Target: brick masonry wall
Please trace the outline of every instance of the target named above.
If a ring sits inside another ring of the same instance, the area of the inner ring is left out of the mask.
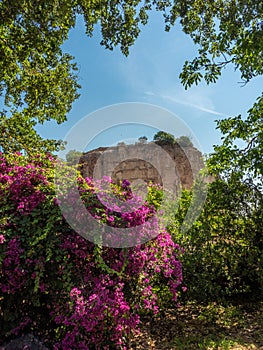
[[[141,180],[147,183],[151,182],[163,185],[163,180],[168,184],[177,188],[190,189],[196,176],[204,166],[201,152],[194,147],[182,147],[178,144],[157,144],[153,143],[143,144],[139,143],[135,145],[129,145],[121,144],[117,146],[107,148],[103,147],[87,152],[80,158],[81,172],[84,177],[92,177],[96,179],[101,179],[104,175],[111,176],[114,181],[119,182],[126,179],[133,183],[134,181]],[[210,182],[211,178],[206,180]]]

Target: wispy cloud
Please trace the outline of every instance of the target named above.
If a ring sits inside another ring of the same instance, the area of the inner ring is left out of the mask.
[[[206,112],[214,115],[223,116],[227,116],[226,114],[213,110],[209,108],[204,107],[204,106],[192,103],[187,101],[183,101],[173,97],[165,95],[162,95],[164,96],[160,96],[164,99],[172,101],[172,102],[184,105],[195,108],[204,112]]]
[[[219,116],[222,116],[225,117],[230,115],[213,110],[215,109],[209,108],[207,107],[202,104],[197,104],[189,101],[189,95],[187,99],[182,96],[180,97],[182,98],[174,97],[169,95],[163,94],[157,94],[150,91],[146,91],[145,94],[149,96],[153,96],[158,97],[164,100],[170,101],[174,103],[183,105],[188,106],[207,113]],[[207,103],[208,105],[211,103]]]

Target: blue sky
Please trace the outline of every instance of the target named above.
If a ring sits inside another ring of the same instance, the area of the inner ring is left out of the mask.
[[[68,116],[68,121],[60,125],[49,122],[37,128],[43,137],[62,139],[76,123],[84,117],[97,110],[114,104],[130,102],[138,102],[152,104],[168,110],[183,120],[192,131],[195,137],[199,142],[199,147],[204,154],[212,152],[214,144],[220,143],[220,135],[216,128],[215,119],[220,119],[230,115],[245,114],[262,91],[263,78],[256,78],[245,86],[241,88],[239,72],[235,72],[233,67],[227,67],[217,82],[208,86],[204,82],[185,91],[179,80],[179,75],[185,60],[190,60],[195,56],[196,48],[189,37],[183,34],[178,25],[168,33],[164,31],[164,26],[161,14],[152,14],[149,23],[143,28],[139,38],[131,49],[128,57],[123,56],[118,48],[110,52],[100,45],[100,35],[99,28],[96,29],[92,38],[86,37],[83,20],[79,18],[76,27],[70,33],[69,39],[64,45],[64,50],[74,56],[79,69],[79,82],[82,87],[80,91],[81,97],[75,101],[72,109]],[[132,140],[145,135],[151,140],[157,129],[141,125],[128,124],[129,120],[124,115],[123,126],[114,126],[99,134],[94,135],[94,140],[88,145],[87,149],[115,144],[122,141]],[[91,120],[96,126],[100,125],[100,117]]]

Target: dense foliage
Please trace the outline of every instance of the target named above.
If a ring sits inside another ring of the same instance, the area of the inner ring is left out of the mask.
[[[236,179],[238,175],[240,180],[250,183],[253,182],[259,191],[263,191],[262,182],[263,184],[263,166],[262,162],[263,146],[263,97],[262,95],[248,112],[248,116],[245,120],[240,116],[228,118],[217,122],[218,128],[223,135],[223,144],[214,147],[214,153],[209,156],[208,163],[214,174],[219,174],[225,178],[231,178]],[[237,140],[240,142],[237,144]]]
[[[80,158],[83,154],[82,152],[78,151],[77,152],[74,148],[74,150],[70,150],[66,155],[66,160],[68,165],[77,165],[79,162]]]
[[[1,155],[0,160],[0,225],[1,229],[0,242],[0,264],[1,278],[0,283],[1,339],[29,330],[48,340],[55,349],[95,349],[125,348],[129,340],[130,333],[138,329],[141,314],[158,312],[159,292],[165,287],[171,298],[176,301],[178,288],[183,280],[180,260],[181,250],[172,240],[170,234],[163,230],[156,232],[156,238],[146,243],[129,248],[112,248],[94,244],[74,232],[61,215],[54,183],[55,160],[49,155],[28,158],[18,153],[14,155]],[[145,222],[154,215],[154,208],[145,202],[134,212],[116,212],[104,206],[99,199],[100,188],[90,179],[83,179],[77,172],[61,165],[64,169],[60,174],[66,182],[71,175],[71,180],[77,187],[82,200],[95,219],[119,227],[132,227]],[[110,187],[123,203],[135,199],[126,180],[120,188],[108,179]]]
[[[185,147],[193,147],[193,144],[191,140],[188,136],[181,136],[178,138],[176,138],[176,141],[180,146]]]
[[[223,298],[233,297],[258,298],[263,298],[263,237],[262,233],[263,213],[263,195],[253,183],[242,183],[238,178],[227,181],[217,179],[210,184],[204,206],[198,219],[184,231],[180,230],[193,197],[194,192],[184,190],[179,201],[178,209],[170,223],[168,230],[186,251],[182,258],[184,278],[188,288],[188,292],[185,296],[189,299],[206,301],[210,300],[217,301]],[[203,191],[202,185],[196,184],[198,190]]]
[[[163,131],[159,131],[154,135],[153,139],[155,142],[162,143],[173,144],[175,143],[175,139],[174,135],[171,134],[167,132]]]

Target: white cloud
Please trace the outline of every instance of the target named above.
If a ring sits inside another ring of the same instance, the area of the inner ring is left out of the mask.
[[[191,102],[183,100],[179,100],[178,98],[175,98],[171,96],[166,95],[162,95],[161,98],[172,101],[172,102],[188,106],[210,114],[221,116],[227,116],[226,114],[216,111],[210,108],[208,108],[200,104],[191,103]]]
[[[177,104],[184,105],[197,110],[214,115],[225,117],[230,115],[215,110],[212,100],[208,95],[206,90],[205,92],[200,87],[198,91],[193,89],[186,91],[178,89],[179,90],[172,93],[155,93],[151,91],[145,91],[145,95],[149,96],[153,96]]]

